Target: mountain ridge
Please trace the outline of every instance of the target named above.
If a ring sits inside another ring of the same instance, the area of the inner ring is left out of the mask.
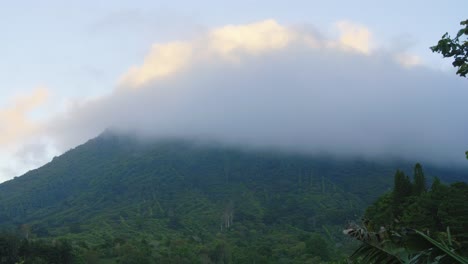
[[[394,173],[398,166],[412,168],[409,163],[383,163],[366,161],[361,159],[337,159],[328,157],[261,150],[256,151],[215,144],[202,144],[188,140],[172,139],[149,141],[107,132],[55,158],[46,165],[0,185],[0,224],[3,229],[16,230],[19,226],[28,225],[36,237],[66,237],[93,244],[108,243],[108,237],[141,237],[159,243],[175,237],[186,239],[192,243],[212,243],[221,234],[236,251],[242,252],[254,243],[270,243],[272,248],[282,248],[281,236],[293,236],[292,240],[301,243],[302,239],[316,233],[325,238],[330,245],[343,243],[341,229],[346,223],[359,218],[365,208],[378,197],[391,189]],[[428,178],[435,173],[454,173],[455,177],[440,177],[447,181],[453,181],[462,176],[462,172],[434,168],[425,171]],[[248,232],[259,232],[263,234],[261,239],[247,236]],[[239,238],[250,241],[247,245],[240,245]]]

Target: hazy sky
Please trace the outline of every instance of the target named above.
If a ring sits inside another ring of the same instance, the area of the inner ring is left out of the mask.
[[[258,146],[275,146],[311,152],[326,151],[335,154],[369,156],[394,156],[452,164],[463,164],[463,150],[468,149],[468,128],[466,104],[468,97],[468,80],[456,77],[450,63],[428,49],[447,31],[454,34],[461,20],[467,19],[463,0],[439,2],[418,1],[237,1],[12,1],[3,3],[0,9],[0,55],[0,182],[43,164],[62,152],[95,136],[108,126],[125,130],[131,128],[150,136],[177,136],[210,139],[231,143]]]

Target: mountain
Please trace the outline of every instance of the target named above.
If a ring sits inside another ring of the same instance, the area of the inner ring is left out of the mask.
[[[221,258],[239,263],[252,260],[283,263],[304,263],[318,257],[324,260],[333,259],[335,251],[346,250],[347,244],[341,233],[342,227],[349,221],[359,219],[365,208],[379,196],[391,189],[395,170],[399,168],[410,170],[411,164],[403,162],[373,162],[360,159],[340,159],[321,155],[313,156],[269,150],[249,150],[217,144],[200,143],[176,139],[145,141],[130,136],[106,133],[57,157],[46,165],[0,185],[0,226],[4,229],[17,230],[33,237],[69,238],[83,252],[96,252],[102,258],[123,260],[125,254],[144,255],[142,247],[148,249],[152,258],[164,263],[178,258],[179,263],[208,260],[200,263],[214,263]],[[436,175],[446,181],[453,181],[463,177],[463,171],[426,167],[427,178]],[[135,248],[124,253],[116,249],[124,245]],[[319,243],[325,248],[319,249]]]

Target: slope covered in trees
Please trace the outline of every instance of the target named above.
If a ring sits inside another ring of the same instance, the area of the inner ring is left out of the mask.
[[[459,249],[463,252],[468,252],[468,185],[464,182],[458,182],[448,185],[441,183],[439,179],[435,177],[429,189],[425,185],[424,175],[420,165],[416,164],[414,171],[414,181],[412,182],[399,170],[395,175],[395,184],[393,190],[382,196],[372,205],[368,207],[365,214],[367,218],[371,220],[372,229],[377,229],[380,227],[403,228],[411,228],[420,230],[436,236],[445,233],[449,227],[455,242],[459,243]]]
[[[18,233],[29,240],[58,238],[70,240],[78,262],[105,261],[127,263],[315,263],[321,260],[331,261],[349,252],[350,242],[345,240],[341,232],[343,225],[361,215],[365,207],[383,193],[391,189],[394,167],[408,168],[409,164],[392,162],[380,163],[355,159],[343,160],[322,156],[311,156],[272,151],[253,151],[211,144],[195,143],[181,140],[139,141],[131,137],[107,133],[56,158],[45,166],[0,185],[0,224],[3,229]],[[462,172],[432,168],[416,181],[421,182],[436,175],[453,177],[443,179],[448,181],[461,177]],[[403,186],[407,176],[402,175],[402,188],[408,192],[425,194],[425,186]]]
[[[367,208],[362,226],[353,224],[343,232],[361,241],[361,246],[352,254],[351,259],[356,263],[431,263],[435,264],[468,263],[468,202],[468,185],[464,182],[457,182],[450,185],[442,184],[439,179],[435,178],[430,188],[426,188],[426,182],[421,164],[415,164],[413,181],[400,170],[395,173],[393,190],[383,195],[373,204]]]

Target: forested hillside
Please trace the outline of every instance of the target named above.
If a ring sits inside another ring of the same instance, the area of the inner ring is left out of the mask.
[[[141,141],[128,136],[106,133],[56,158],[43,167],[0,185],[0,222],[2,229],[15,233],[26,239],[68,239],[77,257],[74,262],[93,263],[162,263],[301,263],[338,260],[353,250],[354,243],[343,236],[341,231],[347,222],[360,218],[365,208],[383,194],[392,189],[395,168],[411,168],[410,163],[396,162],[372,162],[359,159],[340,159],[324,156],[309,156],[269,150],[256,151],[205,143],[196,143],[180,140]],[[462,172],[426,167],[426,179],[436,175],[444,181],[450,181],[462,177]]]

